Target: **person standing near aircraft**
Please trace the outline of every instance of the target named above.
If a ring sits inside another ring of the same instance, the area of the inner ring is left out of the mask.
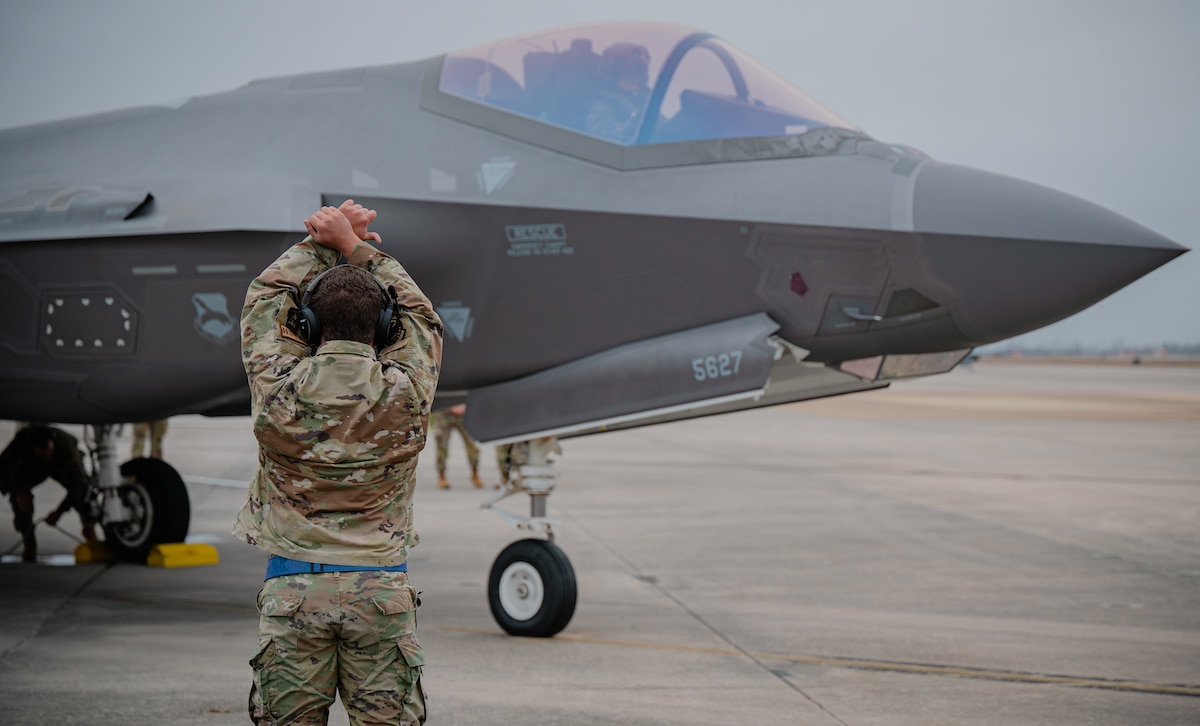
[[[162,441],[168,427],[167,419],[154,420],[156,421],[139,422],[134,424],[131,452],[131,458],[138,458],[145,455],[145,445],[148,437],[150,444],[149,457],[162,460],[163,454]]]
[[[249,711],[255,724],[324,723],[338,691],[352,724],[416,724],[425,722],[425,702],[420,679],[424,656],[415,636],[415,611],[420,602],[407,577],[407,550],[419,541],[411,518],[417,456],[424,444],[441,363],[442,325],[430,302],[398,261],[370,245],[380,237],[366,230],[377,214],[348,200],[338,208],[325,206],[304,222],[310,236],[286,251],[251,283],[242,312],[242,351],[251,389],[253,429],[259,444],[259,466],[233,532],[271,555],[259,599],[259,643],[250,663],[254,672]],[[334,265],[342,254],[349,264]]]
[[[433,413],[432,417],[437,456],[438,488],[449,489],[451,485],[446,477],[446,469],[449,452],[449,446],[452,433],[457,430],[462,438],[471,470],[471,480],[476,488],[482,488],[484,485],[478,474],[479,458],[479,446],[462,425],[466,409],[466,403],[461,403]]]
[[[500,475],[500,481],[493,487],[497,489],[506,487],[510,480],[514,466],[513,456],[515,443],[507,443],[496,446],[497,465]]]
[[[79,513],[83,525],[82,532],[85,539],[90,542],[98,540],[95,530],[97,520],[89,511],[86,500],[89,478],[84,466],[77,439],[65,431],[54,427],[33,424],[21,428],[0,455],[0,492],[9,496],[14,516],[14,528],[22,533],[23,543],[22,561],[35,562],[37,558],[37,545],[35,532],[33,488],[48,478],[53,478],[65,487],[68,495],[59,506],[44,519],[52,527],[68,509],[73,508]]]
[[[562,456],[562,449],[556,436],[548,436],[524,441],[514,442],[497,446],[497,462],[501,477],[500,482],[494,487],[498,489],[507,487],[511,480],[520,476],[520,467],[530,463],[531,459],[544,462],[551,454]]]

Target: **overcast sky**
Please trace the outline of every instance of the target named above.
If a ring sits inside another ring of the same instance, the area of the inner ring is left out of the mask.
[[[1108,207],[1192,249],[1200,245],[1200,7],[1196,0],[746,0],[706,4],[691,0],[609,0],[603,3],[556,0],[378,0],[204,0],[0,0],[0,128],[223,91],[262,77],[419,59],[509,35],[590,21],[644,19],[676,22],[714,33],[732,42],[877,139],[913,146],[941,161],[963,164],[1044,184]],[[1022,337],[1021,342],[1094,345],[1200,342],[1200,252],[1191,252],[1078,316]]]

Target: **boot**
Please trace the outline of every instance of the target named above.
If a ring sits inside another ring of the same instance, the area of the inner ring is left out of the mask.
[[[23,544],[22,561],[28,563],[33,563],[37,561],[37,546],[36,539],[30,534],[26,534],[23,539]]]
[[[471,474],[471,479],[473,483],[476,488],[484,488],[484,483],[478,475],[477,468],[473,466]]]
[[[446,478],[444,473],[439,473],[438,483],[437,485],[439,489],[450,489],[450,484]]]
[[[98,541],[98,537],[96,533],[96,522],[88,522],[83,525],[82,534],[86,542],[94,542]]]

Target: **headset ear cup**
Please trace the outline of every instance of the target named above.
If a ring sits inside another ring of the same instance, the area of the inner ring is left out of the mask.
[[[311,308],[306,305],[302,305],[298,308],[297,317],[297,333],[311,346],[315,346],[319,344],[321,337],[321,323],[315,312]]]
[[[394,313],[394,305],[390,299],[385,307],[381,310],[378,318],[375,333],[375,346],[377,350],[382,350],[390,346],[394,339],[393,325]]]
[[[384,299],[384,305],[379,314],[375,330],[374,345],[376,351],[382,351],[396,342],[399,323],[395,316],[396,307],[396,292],[394,286],[386,286],[379,279],[375,278]]]

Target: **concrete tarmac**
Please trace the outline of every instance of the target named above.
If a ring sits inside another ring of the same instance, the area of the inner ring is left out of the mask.
[[[417,634],[426,650],[430,724],[584,724],[1043,725],[1200,724],[1200,367],[1046,365],[984,362],[943,376],[898,383],[887,390],[565,441],[549,515],[561,521],[557,542],[571,558],[578,578],[579,606],[567,630],[551,640],[504,636],[489,614],[485,582],[495,554],[518,535],[479,504],[492,493],[471,488],[461,443],[452,442],[449,491],[436,489],[432,451],[421,457],[416,505],[422,543],[410,556],[411,580],[424,593]],[[42,564],[0,564],[0,722],[7,724],[248,724],[245,707],[264,555],[227,534],[256,461],[247,419],[172,418],[165,453],[189,483],[193,539],[214,543],[222,560],[215,566],[164,570],[132,565],[68,565],[79,525],[74,513],[62,518],[63,531],[40,527]],[[63,489],[49,481],[36,490],[39,517],[60,501]],[[0,503],[0,548],[17,542],[6,500]],[[490,450],[485,449],[484,479],[498,478]],[[523,514],[528,502],[514,497],[503,504]],[[330,723],[347,723],[339,703]]]

